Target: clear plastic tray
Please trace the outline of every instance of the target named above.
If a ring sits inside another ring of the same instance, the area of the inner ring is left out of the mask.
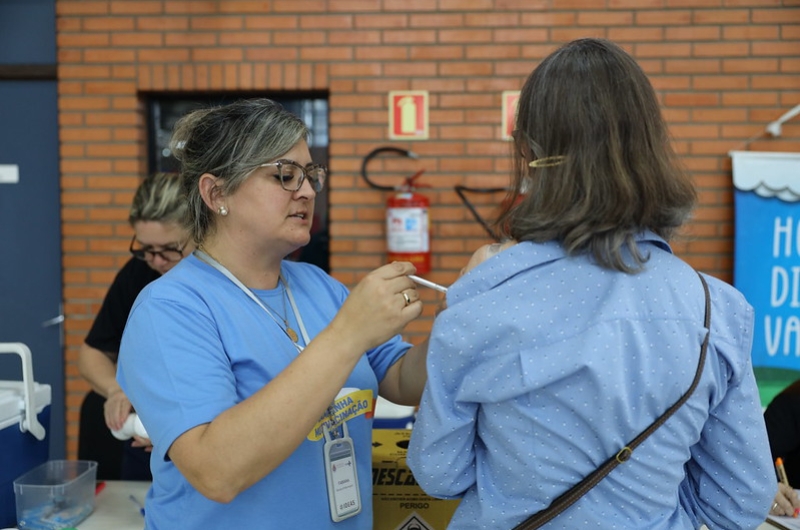
[[[50,460],[19,477],[14,482],[17,520],[19,530],[59,530],[63,528],[75,526],[91,514],[95,505],[95,490],[97,463],[93,461],[67,460]]]

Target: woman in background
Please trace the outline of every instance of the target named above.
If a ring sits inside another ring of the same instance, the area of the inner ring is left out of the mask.
[[[800,381],[796,381],[784,389],[770,402],[764,413],[764,418],[773,459],[781,458],[784,464],[789,485],[800,485]],[[775,515],[793,515],[800,506],[800,500],[795,490],[790,486],[779,483],[780,490],[770,511]]]
[[[116,381],[116,368],[121,339],[127,317],[136,297],[145,286],[171,269],[194,248],[188,233],[182,225],[187,210],[185,200],[182,196],[178,174],[156,173],[146,177],[136,189],[129,215],[129,222],[134,232],[130,246],[131,258],[117,274],[105,297],[102,305],[79,353],[78,365],[81,374],[90,384],[92,389],[85,398],[81,410],[78,459],[98,461],[98,479],[113,480],[150,480],[149,458],[149,440],[137,437],[125,442],[118,440],[111,434],[111,430],[120,430],[132,410],[131,403]]]
[[[668,241],[688,217],[697,198],[690,180],[678,167],[655,94],[645,74],[628,54],[609,41],[581,38],[552,53],[532,72],[521,91],[515,133],[515,165],[512,200],[498,224],[509,242],[478,250],[464,275],[447,291],[447,306],[434,323],[428,355],[428,380],[411,440],[407,461],[423,490],[436,497],[462,498],[449,527],[456,529],[511,529],[542,509],[618,452],[673,405],[692,385],[706,332],[704,287],[695,271],[672,253]],[[729,285],[704,275],[711,295],[710,341],[699,384],[688,400],[624,462],[545,527],[552,528],[685,529],[707,524],[711,528],[754,528],[765,519],[776,489],[750,357],[754,312],[742,295]]]

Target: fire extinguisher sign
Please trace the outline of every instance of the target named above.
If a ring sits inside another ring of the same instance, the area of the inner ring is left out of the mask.
[[[428,117],[429,95],[427,91],[390,91],[389,96],[389,139],[396,140],[426,140],[429,136],[429,121]]]

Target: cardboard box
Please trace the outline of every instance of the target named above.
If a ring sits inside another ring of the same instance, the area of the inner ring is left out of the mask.
[[[460,500],[443,500],[427,496],[417,483],[406,463],[407,450],[412,431],[407,429],[396,430],[390,429],[373,429],[373,450],[372,455],[374,530],[445,530]]]

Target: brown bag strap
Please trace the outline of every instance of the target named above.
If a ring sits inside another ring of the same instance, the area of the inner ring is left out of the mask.
[[[706,282],[702,275],[698,272],[705,294],[705,311],[704,326],[708,330],[701,346],[699,361],[694,378],[689,388],[676,403],[666,410],[664,414],[657,419],[626,446],[568,491],[556,498],[547,508],[532,515],[512,530],[534,530],[547,523],[565,510],[598,483],[618,465],[628,460],[632,456],[632,451],[657,429],[666,422],[668,418],[686,402],[695,390],[702,375],[710,333],[711,308],[709,290]]]

